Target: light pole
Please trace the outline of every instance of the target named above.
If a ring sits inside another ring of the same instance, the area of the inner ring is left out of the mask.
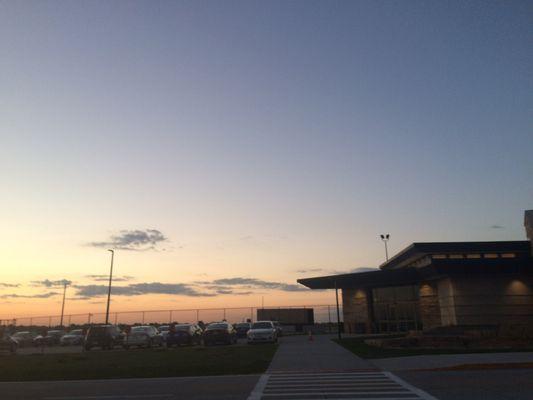
[[[106,313],[106,317],[105,324],[107,325],[109,322],[109,318],[110,300],[111,292],[112,280],[113,268],[114,254],[114,250],[110,249],[107,251],[111,252],[111,262],[109,280],[108,295]]]
[[[380,237],[381,239],[384,243],[385,249],[386,261],[390,260],[389,259],[388,254],[388,250],[387,243],[390,237],[390,235],[388,234],[381,234]]]
[[[341,338],[341,326],[340,317],[339,302],[338,289],[337,282],[335,279],[335,286],[336,302],[337,322],[337,331],[338,339],[340,342]]]
[[[68,281],[67,280],[63,280],[64,287],[62,305],[60,323],[60,327],[63,327],[64,309],[65,306],[66,290],[68,283]]]

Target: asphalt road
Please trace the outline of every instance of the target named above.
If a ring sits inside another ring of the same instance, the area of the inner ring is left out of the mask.
[[[533,398],[533,369],[503,369],[499,370],[479,370],[457,371],[397,371],[393,373],[411,384],[427,392],[441,400],[471,400],[475,399],[492,400],[529,400]]]
[[[238,376],[194,377],[76,381],[28,382],[0,383],[0,400],[135,400],[159,400],[182,399],[194,400],[205,399],[247,399],[259,380],[260,375],[244,375]],[[533,369],[438,371],[399,370],[395,368],[394,374],[413,386],[421,389],[441,400],[470,400],[474,399],[493,400],[524,400],[533,398]],[[325,337],[310,342],[305,338],[283,339],[281,349],[285,349],[285,355],[278,351],[269,370],[275,370],[276,366],[281,370],[295,369],[293,364],[297,361],[296,369],[327,369],[327,359],[332,358],[337,367],[340,355],[335,353],[336,347],[331,349],[327,346],[334,344]],[[82,352],[81,347],[45,348],[45,352]],[[40,351],[40,349],[28,348],[20,353]]]
[[[258,381],[260,375],[232,375],[230,376],[194,377],[108,380],[70,381],[34,382],[22,382],[0,383],[0,399],[5,400],[158,400],[186,399],[191,400],[217,399],[224,400],[246,400]]]

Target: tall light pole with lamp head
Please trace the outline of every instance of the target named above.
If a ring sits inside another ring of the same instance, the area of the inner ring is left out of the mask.
[[[109,317],[110,301],[112,282],[113,267],[114,255],[114,250],[110,249],[107,250],[112,253],[111,254],[111,262],[109,279],[108,294],[107,302],[106,315],[105,324],[107,325],[109,322]]]
[[[389,259],[388,254],[388,250],[387,243],[390,237],[390,235],[388,234],[381,234],[380,237],[381,239],[384,243],[385,249],[386,261],[390,260]]]

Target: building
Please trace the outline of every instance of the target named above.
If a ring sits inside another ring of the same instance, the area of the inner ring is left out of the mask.
[[[306,325],[314,325],[314,308],[257,308],[257,321],[263,321],[268,320],[273,321],[277,321],[281,324],[286,325],[294,325],[299,330]]]
[[[371,333],[430,330],[435,328],[455,326],[481,327],[522,326],[533,327],[533,251],[531,243],[533,236],[533,209],[524,213],[527,241],[414,243],[384,263],[375,271],[301,279],[299,283],[312,289],[342,289],[344,326],[347,333]]]

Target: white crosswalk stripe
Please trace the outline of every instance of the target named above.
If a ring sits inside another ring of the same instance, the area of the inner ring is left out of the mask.
[[[278,372],[263,375],[248,400],[312,400],[316,399],[343,400],[351,399],[361,400],[436,400],[435,398],[418,389],[411,386],[389,372],[374,371],[376,372],[322,372],[318,373],[292,372]]]

